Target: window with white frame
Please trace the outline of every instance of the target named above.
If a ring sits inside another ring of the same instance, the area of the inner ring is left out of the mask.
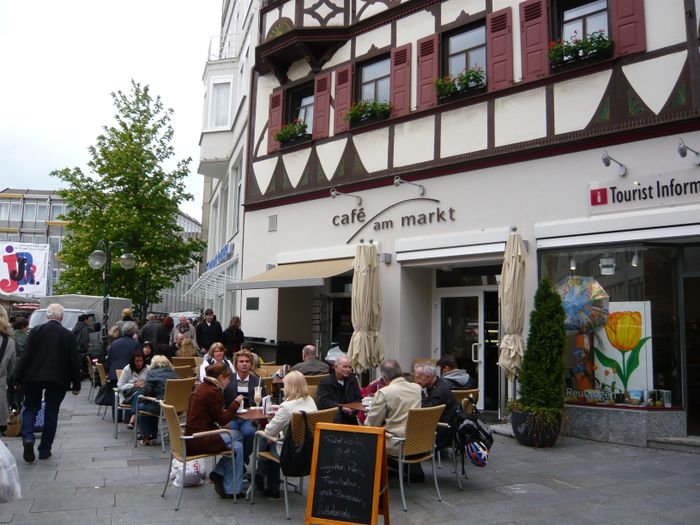
[[[37,211],[36,220],[39,221],[46,221],[48,217],[48,204],[46,203],[39,203],[37,206]]]
[[[6,221],[9,219],[10,203],[8,202],[0,202],[0,220]]]
[[[61,204],[51,204],[50,219],[51,221],[55,221],[60,219],[59,218],[63,213],[63,205]]]
[[[20,221],[22,214],[22,203],[18,201],[11,202],[10,215],[10,221]]]
[[[210,94],[210,116],[209,120],[211,128],[225,127],[229,127],[230,111],[231,87],[230,78],[212,79]]]
[[[25,202],[23,216],[23,221],[28,222],[35,222],[37,204],[33,202]]]

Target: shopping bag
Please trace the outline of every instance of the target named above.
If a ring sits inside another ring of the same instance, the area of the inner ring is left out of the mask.
[[[21,417],[18,405],[14,403],[10,406],[10,410],[7,421],[7,427],[5,431],[5,435],[9,437],[18,437],[21,433]]]
[[[0,440],[0,503],[6,503],[17,500],[22,498],[21,487],[16,462],[14,457],[4,443]]]
[[[186,462],[184,482],[184,486],[194,486],[201,485],[206,477],[206,471],[203,462],[197,459]],[[180,479],[182,468],[182,462],[173,458],[170,479],[173,480],[173,486],[180,487]]]
[[[112,406],[114,401],[114,395],[112,382],[108,380],[105,384],[100,387],[95,397],[95,404],[102,406]]]

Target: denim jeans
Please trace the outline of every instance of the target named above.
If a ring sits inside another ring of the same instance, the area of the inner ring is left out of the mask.
[[[243,441],[244,457],[247,459],[250,455],[253,449],[253,442],[256,429],[252,421],[245,420],[238,418],[234,418],[229,424],[229,429],[239,431],[243,437]]]
[[[24,383],[24,410],[22,414],[22,426],[21,430],[23,443],[35,443],[34,431],[37,415],[41,408],[42,394],[45,401],[44,427],[38,449],[40,453],[51,451],[57,429],[59,408],[66,394],[66,387],[57,383],[28,382]]]
[[[236,473],[235,480],[233,474],[233,464],[230,457],[226,456],[220,458],[215,467],[214,471],[223,476],[224,480],[224,490],[226,494],[238,494],[242,492],[243,474],[243,447],[241,435],[235,433],[232,444],[231,435],[228,433],[219,434],[228,448],[233,448],[235,455],[234,457]]]

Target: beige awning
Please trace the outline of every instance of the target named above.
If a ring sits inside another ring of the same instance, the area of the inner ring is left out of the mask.
[[[250,289],[319,286],[324,284],[325,279],[349,272],[353,269],[353,258],[339,259],[287,264],[278,266],[266,272],[259,274],[229,285],[227,289]]]

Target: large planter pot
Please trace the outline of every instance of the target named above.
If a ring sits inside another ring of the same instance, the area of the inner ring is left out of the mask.
[[[511,423],[514,435],[520,444],[532,447],[544,448],[553,446],[558,438],[561,430],[561,420],[552,428],[542,429],[532,428],[530,418],[530,413],[525,412],[513,411],[511,414]]]

